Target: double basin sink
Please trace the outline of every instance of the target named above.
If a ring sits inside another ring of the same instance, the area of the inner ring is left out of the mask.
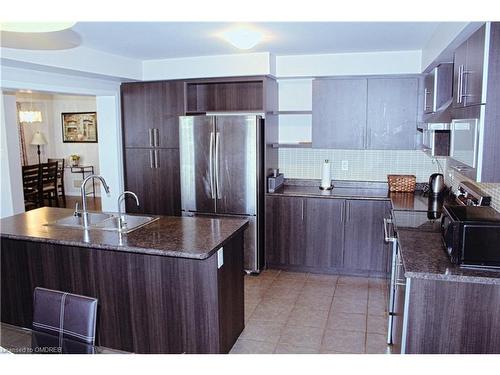
[[[93,230],[114,231],[122,233],[129,233],[139,228],[149,224],[159,219],[159,217],[149,216],[141,216],[122,214],[122,226],[120,229],[119,220],[119,214],[88,212],[88,229]],[[46,223],[45,226],[53,226],[63,228],[69,228],[84,229],[83,222],[83,218],[79,215],[71,215],[52,222]]]

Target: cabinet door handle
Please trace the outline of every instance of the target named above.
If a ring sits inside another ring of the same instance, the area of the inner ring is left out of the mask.
[[[148,129],[149,137],[149,143],[150,147],[154,147],[154,140],[153,129],[151,128]]]
[[[340,220],[343,224],[344,220],[344,215],[345,205],[345,201],[343,201],[342,206],[340,212]]]
[[[349,222],[350,218],[350,202],[347,201],[346,204],[346,222]]]
[[[423,108],[424,106],[424,111],[428,110],[427,109],[427,99],[428,91],[426,87],[424,90],[424,103]]]
[[[152,170],[154,167],[154,163],[153,158],[154,160],[153,151],[154,150],[149,150],[150,167]]]
[[[462,103],[462,95],[463,75],[463,67],[465,67],[461,64],[459,67],[458,76],[459,74],[458,81],[458,89],[457,87],[458,94],[457,103]]]
[[[160,147],[160,143],[159,130],[158,128],[154,128],[154,143],[155,147]]]
[[[304,221],[304,199],[302,199],[301,202],[301,220]]]
[[[159,168],[160,167],[159,160],[159,150],[155,149],[154,152],[154,162],[155,168]]]

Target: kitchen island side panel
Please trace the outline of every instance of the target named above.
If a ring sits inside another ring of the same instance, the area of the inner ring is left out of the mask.
[[[435,353],[444,354],[500,354],[500,285],[412,278],[409,303],[406,353],[431,354]]]
[[[95,297],[99,300],[97,336],[97,345],[139,353],[221,353],[220,341],[218,268],[216,254],[204,260],[180,258],[56,245],[45,243],[15,240],[2,238],[1,267],[2,276],[1,297],[2,322],[31,329],[33,289],[37,286]],[[243,235],[239,233],[224,245],[229,251],[242,252],[241,240]],[[243,289],[234,292],[243,299]],[[237,264],[228,260],[228,266]],[[226,343],[234,338],[225,338]],[[230,334],[235,335],[234,329]]]

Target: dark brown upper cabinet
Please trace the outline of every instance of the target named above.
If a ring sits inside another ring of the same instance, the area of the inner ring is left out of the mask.
[[[312,124],[312,140],[314,148],[365,149],[366,137],[366,127],[367,79],[319,79],[313,81]]]
[[[423,113],[431,113],[435,112],[450,100],[452,99],[453,73],[453,64],[449,63],[443,63],[436,67],[429,73],[426,74],[424,80],[424,84]]]
[[[123,138],[125,147],[146,147],[179,148],[178,123],[178,116],[184,115],[184,85],[182,81],[163,81],[158,82],[124,83],[121,87]]]
[[[359,149],[415,149],[417,145],[417,119],[419,80],[414,76],[400,77],[340,78],[314,80],[313,85],[312,144],[316,148]]]
[[[181,216],[180,171],[179,149],[139,148],[128,148],[124,154],[125,178],[125,188],[134,192],[138,195],[140,204],[141,205],[137,206],[135,200],[130,198],[126,200],[126,212],[131,213],[152,214],[174,216]]]
[[[485,41],[485,25],[478,30],[467,40],[456,49],[454,55],[454,70],[453,105],[455,108],[482,104],[482,87],[484,63]]]
[[[277,85],[275,80],[268,77],[237,77],[233,78],[192,80],[186,82],[186,114],[194,114],[210,112],[273,112],[277,111]]]
[[[385,149],[398,150],[409,150],[417,148],[417,117],[418,95],[419,80],[416,78],[375,78],[368,80],[367,123],[367,133],[366,148],[377,150]]]

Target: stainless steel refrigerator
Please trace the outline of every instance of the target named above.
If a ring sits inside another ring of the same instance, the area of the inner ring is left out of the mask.
[[[200,215],[242,217],[249,220],[249,228],[245,231],[244,256],[244,267],[247,272],[258,273],[264,265],[263,248],[263,194],[264,188],[263,169],[263,131],[264,121],[261,116],[249,115],[232,115],[194,116],[181,116],[179,128],[180,144],[181,198],[183,215]]]

